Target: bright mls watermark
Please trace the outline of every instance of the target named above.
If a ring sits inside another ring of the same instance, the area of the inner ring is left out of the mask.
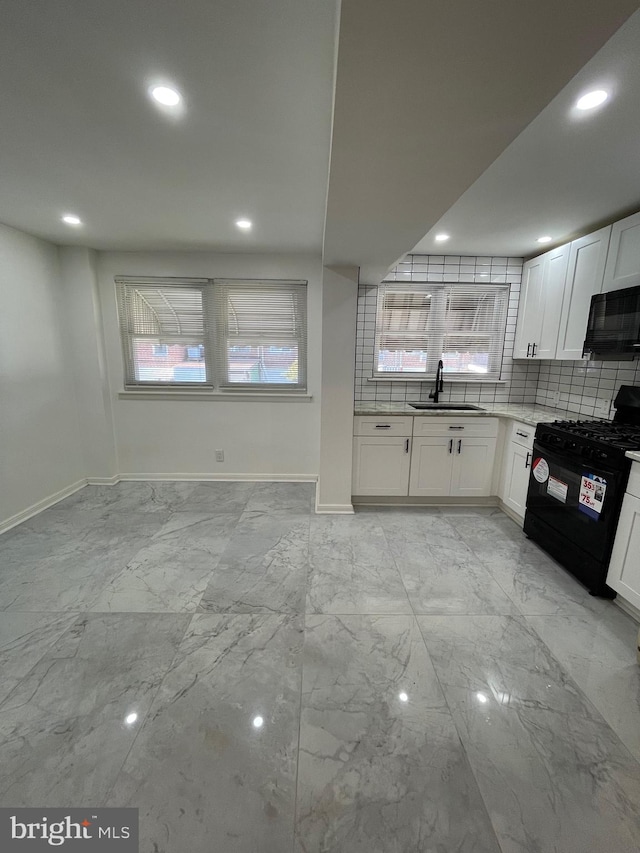
[[[138,810],[131,808],[68,809],[52,808],[22,808],[18,809],[0,808],[0,851],[4,853],[45,851],[54,848],[85,853],[138,853]]]

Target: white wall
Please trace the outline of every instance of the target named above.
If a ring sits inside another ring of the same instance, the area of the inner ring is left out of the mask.
[[[84,478],[83,459],[79,444],[79,432],[67,327],[65,319],[57,247],[5,226],[0,226],[0,434],[0,527],[11,523],[10,519]]]
[[[300,255],[273,256],[175,252],[127,253],[99,252],[97,264],[108,373],[113,412],[119,473],[126,475],[196,475],[286,477],[317,477],[319,463],[320,381],[322,269],[320,256]],[[288,278],[308,280],[308,388],[313,400],[286,402],[203,401],[122,399],[118,396],[123,390],[123,364],[117,318],[114,277],[119,275],[206,277]],[[213,452],[217,449],[224,450],[225,462],[216,464]]]
[[[325,266],[323,282],[322,317],[322,399],[319,483],[316,494],[316,511],[321,512],[353,512],[351,500],[353,430],[356,311],[358,286],[358,267],[329,268]]]
[[[110,391],[107,372],[102,319],[96,268],[96,253],[90,249],[75,247],[60,247],[59,252],[61,277],[64,296],[68,338],[74,368],[73,375],[77,404],[81,443],[86,475],[90,482],[110,480],[118,473]]]

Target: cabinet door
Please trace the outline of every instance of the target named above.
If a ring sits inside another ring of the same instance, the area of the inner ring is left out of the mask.
[[[569,260],[561,315],[556,358],[568,360],[581,360],[592,295],[601,292],[611,232],[611,225],[594,233],[573,241],[570,246]]]
[[[453,451],[457,439],[445,437],[430,436],[413,438],[413,446],[409,487],[409,496],[446,496],[450,494]]]
[[[569,257],[570,243],[546,253],[543,274],[541,308],[541,325],[539,334],[535,341],[535,348],[532,353],[532,357],[539,359],[555,359],[556,355],[561,311]]]
[[[624,499],[618,524],[614,546],[606,582],[624,598],[636,607],[640,609],[640,499],[627,493]]]
[[[526,358],[530,356],[533,344],[540,338],[542,320],[543,276],[545,255],[529,260],[524,266],[520,294],[516,332],[513,358]]]
[[[532,453],[527,448],[514,442],[510,442],[505,449],[506,459],[502,498],[505,504],[515,513],[524,519]]]
[[[607,292],[632,286],[640,285],[640,213],[637,213],[613,224],[611,232],[611,237],[603,281],[602,292]]]
[[[352,494],[357,495],[407,495],[410,463],[411,439],[398,437],[359,436],[354,438]]]
[[[495,438],[479,437],[466,437],[462,439],[455,439],[452,457],[451,496],[487,496],[491,494],[491,486],[496,442]]]

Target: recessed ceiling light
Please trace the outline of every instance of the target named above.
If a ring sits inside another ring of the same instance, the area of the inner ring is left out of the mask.
[[[260,728],[263,726],[264,722],[263,718],[260,716],[256,716],[252,721],[253,726],[256,728]]]
[[[400,701],[405,702],[409,701],[408,700],[408,696],[406,692],[401,692],[399,695],[399,697]]]
[[[235,223],[237,227],[243,230],[247,230],[251,229],[252,225],[251,221],[247,219],[238,219]]]
[[[603,90],[595,90],[588,93],[581,97],[576,103],[576,108],[582,110],[590,110],[604,103],[609,97],[607,92]]]
[[[437,234],[435,237],[436,242],[443,242],[449,239],[451,235],[444,233],[440,233],[442,234]]]
[[[75,214],[66,214],[62,216],[62,221],[69,225],[76,226],[80,226],[82,223],[81,219]]]
[[[164,106],[175,106],[179,104],[181,100],[181,94],[176,90],[166,86],[153,86],[150,91],[151,96],[155,101]]]
[[[537,239],[538,244],[539,243],[548,243],[552,241],[552,237],[547,235],[543,236]]]

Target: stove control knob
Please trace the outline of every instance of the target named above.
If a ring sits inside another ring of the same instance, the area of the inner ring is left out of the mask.
[[[594,453],[594,457],[599,460],[603,461],[607,459],[608,459],[608,454],[604,451],[597,451]]]

